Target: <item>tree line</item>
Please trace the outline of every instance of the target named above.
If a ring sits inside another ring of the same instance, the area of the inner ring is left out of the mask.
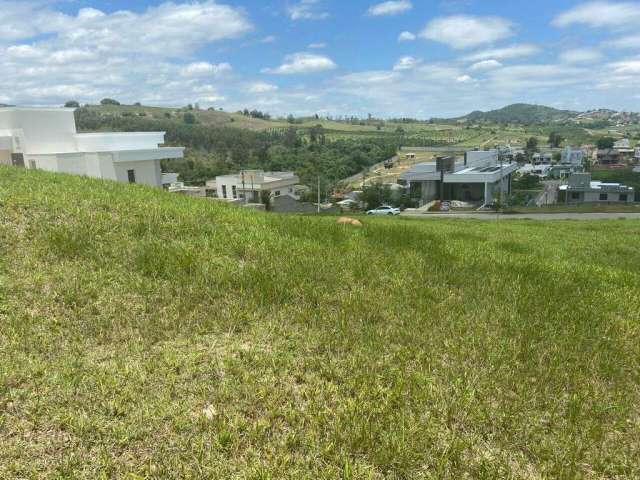
[[[319,176],[324,189],[334,185],[342,179],[358,173],[367,167],[394,156],[402,139],[398,136],[329,139],[320,124],[305,130],[294,126],[263,131],[254,131],[231,127],[215,127],[178,121],[174,119],[131,116],[103,115],[98,112],[83,108],[76,110],[76,121],[80,131],[165,131],[167,145],[186,147],[185,159],[168,160],[163,162],[163,170],[179,173],[184,182],[200,184],[219,175],[237,172],[243,169],[262,169],[268,171],[292,171],[299,175],[303,184],[316,185]]]

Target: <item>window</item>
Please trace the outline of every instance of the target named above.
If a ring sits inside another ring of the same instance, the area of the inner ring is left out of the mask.
[[[626,194],[622,194],[619,196],[619,200],[622,202],[627,202],[628,200],[628,195]]]
[[[36,166],[36,161],[32,159],[28,161],[30,162],[29,163],[30,169],[34,169],[38,168]]]
[[[601,201],[608,201],[608,194],[600,194],[599,199]]]
[[[274,197],[275,195],[276,197],[281,195],[281,192],[279,191],[275,191],[274,193]]]
[[[235,200],[237,197],[237,189],[236,185],[232,185],[232,196]]]
[[[223,198],[227,198],[227,189],[226,185],[222,185],[222,190]]]
[[[135,170],[131,169],[129,170],[127,170],[128,180],[129,183],[136,183],[136,179]]]
[[[579,200],[580,198],[580,193],[578,192],[572,192],[571,195],[571,199],[574,200]]]
[[[14,154],[16,153],[12,154],[11,155],[12,165],[19,167],[23,167],[25,166],[23,153]]]

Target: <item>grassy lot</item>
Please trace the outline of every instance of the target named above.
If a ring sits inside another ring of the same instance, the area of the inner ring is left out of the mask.
[[[637,247],[639,221],[486,223],[471,221],[413,222],[400,219],[366,218],[363,229],[339,227],[334,218],[267,215],[140,187],[0,167],[0,478],[197,478],[282,479],[639,478],[640,474],[640,253]]]

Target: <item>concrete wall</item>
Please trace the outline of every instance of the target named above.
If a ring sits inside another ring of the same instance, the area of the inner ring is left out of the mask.
[[[156,160],[151,160],[149,161],[125,162],[120,162],[115,164],[115,170],[116,180],[126,183],[128,182],[128,170],[135,170],[136,184],[140,184],[154,186],[161,186],[161,170],[160,161]]]
[[[21,146],[25,153],[54,153],[74,151],[76,147],[75,135],[76,131],[74,113],[72,109],[2,109],[0,113],[0,129],[21,130]]]
[[[623,193],[593,192],[584,192],[584,202],[620,202],[620,197]],[[634,201],[634,193],[628,193],[626,201],[630,203]],[[600,200],[600,195],[603,193],[607,193],[607,200]]]
[[[77,147],[80,152],[102,152],[132,150],[145,150],[158,148],[158,146],[164,143],[164,133],[160,132],[130,132],[125,133],[100,133],[78,134],[76,137]]]
[[[0,165],[10,165],[12,164],[11,159],[11,151],[7,150],[0,150]]]

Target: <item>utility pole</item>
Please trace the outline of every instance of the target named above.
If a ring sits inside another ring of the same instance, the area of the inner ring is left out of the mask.
[[[318,175],[318,197],[317,195],[318,200],[317,207],[317,213],[320,214],[320,209],[321,211],[320,204],[321,199],[320,188],[320,175]]]
[[[245,173],[243,169],[241,172],[242,185],[242,189],[244,198],[244,203],[246,204],[248,200],[246,192],[245,183]]]

